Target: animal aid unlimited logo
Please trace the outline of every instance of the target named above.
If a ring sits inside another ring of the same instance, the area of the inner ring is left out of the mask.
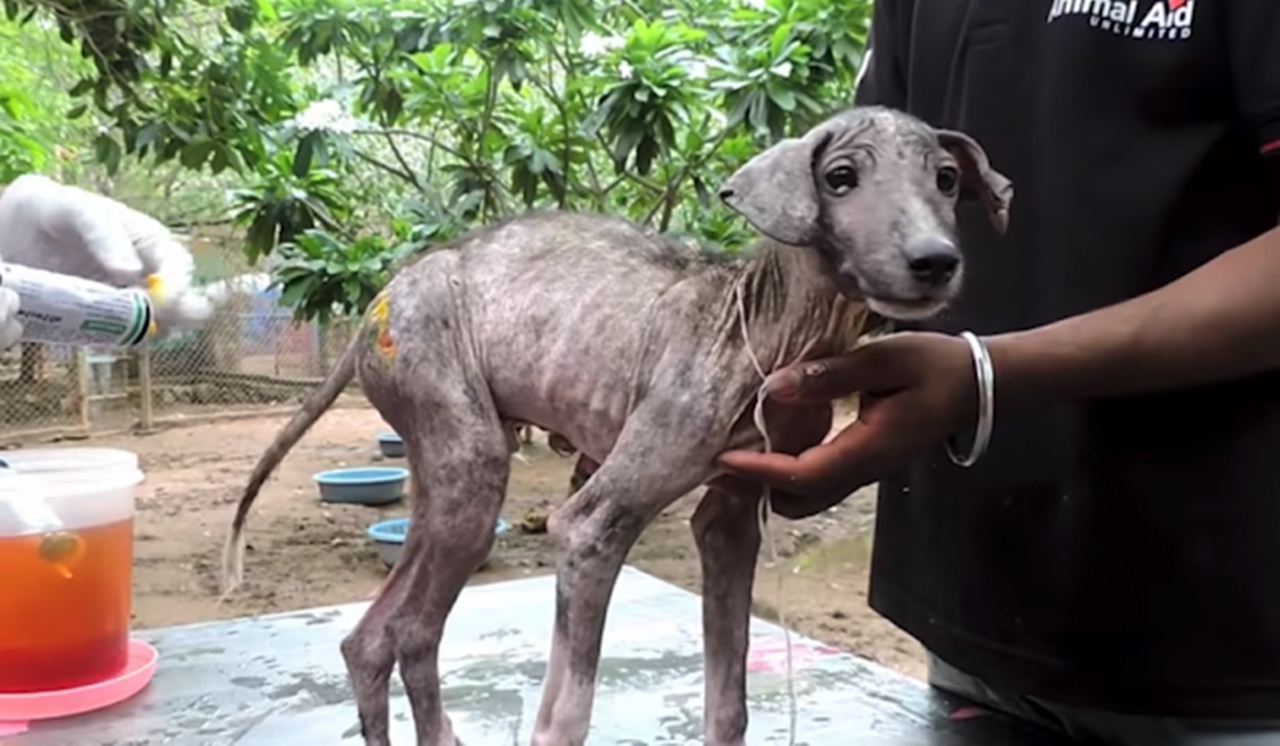
[[[1099,30],[1130,38],[1173,41],[1189,39],[1192,35],[1196,0],[1052,0],[1047,19],[1048,23],[1070,18],[1087,18],[1090,25]]]

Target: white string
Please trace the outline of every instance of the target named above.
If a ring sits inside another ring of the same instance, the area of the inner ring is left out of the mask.
[[[764,484],[759,504],[758,523],[762,536],[766,537],[769,550],[769,561],[774,566],[776,575],[776,604],[779,623],[783,630],[785,647],[786,682],[789,705],[789,729],[788,746],[795,746],[797,730],[797,700],[794,683],[792,643],[784,605],[784,570],[780,567],[775,536],[767,517],[771,514],[771,488]],[[746,351],[762,382],[757,392],[753,415],[753,423],[763,438],[765,453],[772,453],[772,444],[765,419],[764,406],[766,395],[765,385],[767,375],[753,348],[749,336],[741,282],[735,288],[739,317]]]

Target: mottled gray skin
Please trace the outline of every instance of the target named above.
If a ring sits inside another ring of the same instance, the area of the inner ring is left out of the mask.
[[[228,553],[228,587],[239,580],[243,526],[249,507],[267,476],[356,375],[368,399],[404,440],[413,479],[412,521],[402,555],[368,612],[342,644],[367,745],[388,745],[388,677],[398,661],[413,713],[419,744],[451,746],[457,742],[442,706],[437,656],[447,615],[465,583],[490,550],[507,485],[515,423],[532,423],[556,435],[558,451],[580,451],[579,488],[547,521],[559,549],[554,637],[532,742],[535,746],[581,746],[588,734],[606,607],[625,556],[646,525],[669,504],[700,485],[709,485],[692,521],[704,573],[705,741],[715,746],[742,746],[746,728],[745,663],[752,583],[759,546],[758,495],[719,483],[714,458],[726,449],[762,446],[749,413],[762,380],[748,353],[748,343],[765,370],[850,350],[863,330],[868,305],[891,317],[919,317],[940,309],[959,289],[960,267],[911,269],[920,252],[954,253],[954,191],[938,171],[955,168],[986,199],[1001,230],[1012,193],[1008,181],[990,169],[980,148],[962,134],[937,132],[901,113],[864,107],[844,112],[799,139],[783,141],[749,162],[727,182],[720,195],[767,237],[743,260],[713,259],[616,218],[559,212],[531,214],[477,231],[405,268],[386,288],[395,356],[388,358],[362,333],[263,456],[238,506]],[[810,417],[769,412],[774,448],[794,453],[821,440],[831,425],[829,406]],[[850,189],[849,172],[829,177],[840,165],[855,168],[859,184]]]

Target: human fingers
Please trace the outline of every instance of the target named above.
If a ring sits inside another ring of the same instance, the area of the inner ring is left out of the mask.
[[[800,466],[798,456],[777,452],[764,452],[745,450],[730,450],[717,456],[717,464],[731,472],[735,476],[748,479],[757,483],[764,483],[774,486],[788,486],[797,483],[800,478]]]
[[[897,340],[888,337],[861,345],[849,353],[805,362],[783,368],[770,375],[766,381],[765,390],[768,397],[790,403],[829,401],[862,392],[891,390],[906,384],[902,377],[903,368],[894,361],[901,348]]]
[[[137,287],[145,275],[145,268],[122,221],[125,206],[113,199],[71,186],[58,184],[48,195],[48,213],[44,221],[55,228],[50,235],[64,237],[52,250],[60,253],[60,271],[120,287]]]
[[[792,520],[798,520],[820,512],[831,506],[822,496],[817,497],[789,492],[784,489],[773,487],[770,492],[770,508],[772,512]],[[758,482],[728,474],[724,474],[714,479],[709,485],[718,491],[732,495],[760,498],[762,494],[762,485]]]
[[[852,484],[862,479],[859,475],[873,469],[876,462],[883,457],[884,447],[878,441],[877,428],[871,428],[861,422],[854,422],[845,428],[830,441],[813,446],[794,456],[778,452],[766,453],[742,450],[724,452],[717,460],[718,464],[737,476],[747,478],[773,487],[807,495],[832,492],[852,483],[851,492],[862,484]]]
[[[810,475],[806,457],[812,459],[812,451],[825,448],[818,446],[798,456],[776,453],[763,453],[744,451],[728,451],[720,457],[720,464],[730,470],[724,479],[752,485],[758,490],[762,484],[771,488],[771,511],[789,519],[801,519],[818,513],[838,503],[861,485],[857,484],[846,484],[841,480],[826,478],[815,478]]]
[[[126,207],[122,215],[122,223],[144,268],[146,287],[152,299],[157,323],[157,336],[161,339],[199,328],[212,316],[214,305],[212,299],[193,285],[194,259],[185,245],[162,223],[149,215]]]
[[[179,295],[184,294],[191,284],[194,271],[194,259],[185,245],[162,223],[149,215],[122,205],[120,220],[134,251],[147,276],[156,276],[161,280],[164,291]]]

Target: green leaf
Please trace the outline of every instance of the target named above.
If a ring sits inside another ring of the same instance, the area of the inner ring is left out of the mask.
[[[789,113],[796,109],[797,99],[796,94],[790,90],[774,84],[770,83],[767,87],[771,100],[778,105],[779,108]]]
[[[97,81],[93,78],[82,78],[68,91],[68,95],[74,98],[84,96],[92,91]]]
[[[215,143],[208,139],[194,139],[183,148],[178,160],[185,167],[192,170],[198,170],[203,167],[215,147]]]
[[[710,207],[712,203],[709,191],[704,180],[699,176],[695,175],[692,180],[699,205],[705,209]]]
[[[299,140],[293,159],[292,175],[300,178],[304,176],[310,171],[315,153],[322,137],[318,131],[310,131]]]
[[[642,175],[646,175],[650,173],[654,160],[658,157],[660,150],[660,146],[654,138],[646,135],[639,142],[635,150],[635,162],[637,172]]]
[[[243,33],[247,32],[254,22],[255,6],[248,3],[235,3],[227,7],[224,12],[229,25],[238,32]]]
[[[789,39],[794,27],[793,24],[787,23],[779,25],[772,34],[770,40],[770,57],[776,60],[783,55],[784,47]]]
[[[100,133],[94,140],[94,151],[97,161],[104,165],[109,175],[114,175],[118,171],[122,154],[121,148],[114,138],[105,133]]]
[[[227,150],[222,147],[218,147],[214,152],[209,164],[211,172],[215,175],[220,174],[226,170],[230,164],[230,160],[227,156]]]
[[[613,160],[619,164],[625,164],[631,154],[641,140],[646,137],[646,128],[641,124],[634,122],[628,122],[623,130],[616,139],[612,151]]]
[[[143,152],[154,143],[159,132],[159,122],[151,121],[137,130],[134,134],[132,145],[133,150]]]
[[[277,304],[283,307],[292,307],[298,305],[301,300],[306,296],[311,289],[312,284],[309,277],[301,280],[287,283],[283,288]]]

